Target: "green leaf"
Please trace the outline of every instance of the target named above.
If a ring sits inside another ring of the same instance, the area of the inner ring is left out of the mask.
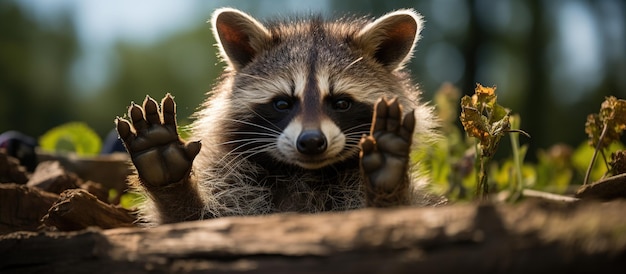
[[[120,198],[120,206],[126,209],[131,210],[135,210],[140,204],[144,202],[146,198],[145,195],[139,193],[133,192],[128,192],[123,194],[122,194]]]
[[[490,119],[490,123],[505,121],[508,125],[509,121],[509,116],[510,110],[501,106],[497,104],[493,105],[492,113]]]
[[[81,156],[88,156],[97,155],[100,151],[102,146],[102,142],[98,135],[89,127],[85,123],[79,122],[71,122],[56,127],[48,131],[39,138],[40,147],[45,151],[58,153],[61,152],[74,152]]]

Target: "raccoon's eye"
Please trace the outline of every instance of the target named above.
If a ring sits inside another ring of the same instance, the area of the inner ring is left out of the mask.
[[[334,100],[333,107],[334,109],[340,111],[344,111],[348,110],[351,106],[352,102],[350,100],[346,99],[339,99],[335,101]]]
[[[292,103],[286,100],[282,99],[279,99],[274,101],[274,107],[277,111],[281,111],[282,112],[290,110],[292,107]]]

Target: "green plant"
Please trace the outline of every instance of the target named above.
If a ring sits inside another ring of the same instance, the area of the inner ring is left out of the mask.
[[[146,198],[145,196],[139,193],[130,191],[121,193],[114,189],[109,189],[108,194],[109,202],[113,203],[112,202],[119,198],[119,206],[128,210],[135,210],[139,204],[143,202]]]
[[[102,146],[102,142],[99,136],[88,126],[84,123],[80,122],[70,122],[51,129],[39,138],[39,143],[42,150],[55,153],[64,152],[74,152],[81,156],[88,156],[97,155],[100,151]]]

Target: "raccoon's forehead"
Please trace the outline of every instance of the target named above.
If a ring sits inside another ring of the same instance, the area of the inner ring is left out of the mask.
[[[373,101],[381,95],[375,96],[376,91],[383,89],[389,79],[382,79],[378,81],[373,81],[373,73],[377,69],[370,66],[363,61],[359,53],[350,48],[348,41],[358,28],[353,25],[348,25],[341,22],[320,22],[304,21],[291,24],[280,24],[270,27],[276,42],[269,49],[262,53],[237,74],[233,92],[236,97],[251,103],[266,103],[279,96],[303,98],[304,93],[313,91],[306,89],[314,86],[321,95],[317,98],[323,99],[328,96],[337,95],[345,95],[365,101]],[[310,81],[315,81],[315,85],[311,85]]]
[[[266,104],[278,98],[293,98],[299,100],[307,100],[311,97],[306,94],[317,93],[315,97],[321,102],[326,98],[333,96],[346,96],[362,102],[372,104],[387,90],[392,89],[394,84],[385,84],[385,81],[377,81],[367,77],[373,75],[349,73],[336,68],[334,64],[323,63],[314,67],[305,62],[287,64],[280,70],[259,71],[241,72],[236,76],[233,91],[233,97],[243,102],[254,104]],[[309,70],[313,67],[313,71]]]
[[[364,17],[348,16],[332,20],[326,19],[319,15],[314,15],[310,16],[298,16],[285,18],[281,20],[270,20],[263,23],[272,34],[273,37],[280,37],[297,36],[302,35],[310,37],[321,33],[314,33],[318,31],[322,31],[328,35],[334,35],[340,37],[353,36],[371,20]]]

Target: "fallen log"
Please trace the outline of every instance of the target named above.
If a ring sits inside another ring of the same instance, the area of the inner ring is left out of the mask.
[[[519,205],[483,205],[469,204],[427,208],[368,209],[347,212],[309,215],[301,214],[281,214],[253,217],[232,217],[159,226],[151,229],[123,228],[107,230],[91,229],[78,232],[21,232],[0,236],[0,273],[32,272],[133,273],[154,272],[158,273],[175,272],[225,273],[242,272],[270,273],[512,273],[623,272],[626,266],[626,201],[615,201],[607,203],[575,203],[561,204],[532,202]]]

